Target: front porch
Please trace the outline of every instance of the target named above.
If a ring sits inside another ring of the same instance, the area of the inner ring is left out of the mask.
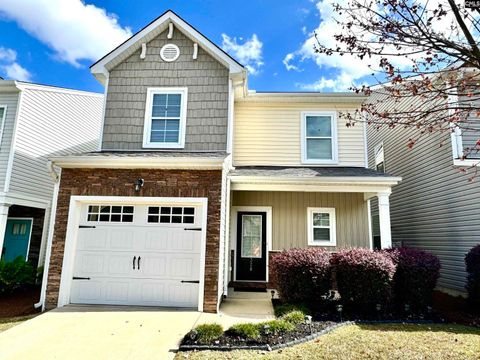
[[[271,168],[248,167],[236,169],[230,173],[231,188],[228,211],[229,225],[224,280],[224,294],[228,294],[228,285],[240,290],[248,289],[262,291],[273,286],[269,272],[269,261],[275,253],[293,248],[319,247],[332,251],[353,247],[374,248],[370,204],[372,198],[378,198],[381,244],[381,248],[391,248],[389,196],[392,188],[400,179],[365,168]]]

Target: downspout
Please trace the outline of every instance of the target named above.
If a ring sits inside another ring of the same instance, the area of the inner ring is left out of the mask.
[[[40,298],[39,302],[34,304],[35,309],[41,308],[43,312],[45,309],[46,290],[47,288],[48,272],[50,264],[51,250],[53,240],[53,236],[56,214],[57,205],[61,174],[61,169],[55,167],[52,161],[47,161],[47,169],[51,177],[54,182],[54,189],[50,215],[50,220],[48,232],[46,255],[45,256],[44,269],[41,288]]]

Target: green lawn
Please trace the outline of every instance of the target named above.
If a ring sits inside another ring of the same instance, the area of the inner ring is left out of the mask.
[[[0,318],[0,333],[17,325],[36,316],[37,315],[31,315],[27,316],[18,317],[10,318]]]
[[[386,359],[423,360],[430,359],[434,360],[453,359],[480,359],[480,329],[455,325],[421,325],[383,324],[381,325],[353,325],[344,327],[310,342],[285,349],[269,352],[247,351],[217,352],[192,352],[178,353],[175,360],[186,359],[192,360],[203,359],[330,359],[335,360]]]

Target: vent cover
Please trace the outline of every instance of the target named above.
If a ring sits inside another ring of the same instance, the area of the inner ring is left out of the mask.
[[[171,62],[176,60],[179,57],[180,53],[178,46],[174,44],[167,44],[162,47],[160,51],[160,55],[162,59],[163,60],[167,62]]]

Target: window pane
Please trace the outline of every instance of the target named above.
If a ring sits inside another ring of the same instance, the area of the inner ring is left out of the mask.
[[[153,105],[152,110],[152,116],[155,117],[165,117],[167,113],[167,109],[165,106],[161,106]]]
[[[126,213],[133,213],[134,207],[132,206],[124,206],[123,208],[123,212]]]
[[[173,207],[172,210],[172,214],[182,214],[182,208],[180,207]]]
[[[112,206],[112,213],[117,213],[117,214],[122,212],[122,207],[120,206]]]
[[[307,136],[320,136],[331,137],[331,116],[306,116],[306,124]]]
[[[314,235],[314,241],[330,241],[330,229],[328,228],[315,228],[313,229]]]
[[[313,225],[316,226],[324,226],[328,227],[329,225],[329,214],[327,213],[314,213],[313,216]]]
[[[184,214],[189,214],[193,215],[194,213],[194,208],[190,207],[186,207],[185,209],[184,207]]]
[[[245,258],[262,258],[262,215],[242,215],[242,235],[241,252],[241,256]]]
[[[167,107],[165,116],[168,117],[179,117],[180,115],[180,106],[170,106],[168,107]]]
[[[164,108],[167,104],[167,94],[154,94],[153,97],[153,103],[154,107],[155,105],[164,106]]]
[[[149,207],[148,212],[150,214],[158,214],[159,212],[159,207]]]
[[[180,106],[181,102],[181,94],[169,94],[167,95],[168,99],[168,106]]]
[[[165,132],[165,142],[170,143],[176,143],[178,142],[179,134],[177,131],[169,131]]]
[[[164,131],[166,126],[166,120],[153,119],[152,122],[152,127],[151,129],[155,131]]]
[[[179,129],[179,125],[180,121],[178,120],[170,120],[170,119],[166,121],[166,128],[164,128],[168,131],[178,131]]]
[[[183,218],[183,222],[186,223],[190,224],[194,223],[194,217],[192,216],[184,216]]]
[[[125,222],[133,222],[133,215],[123,215],[122,217],[122,221]]]
[[[332,139],[307,139],[307,159],[319,159],[332,160]]]
[[[159,221],[159,216],[154,215],[150,215],[149,217],[148,215],[148,222],[151,223],[158,223]]]
[[[169,207],[161,207],[161,214],[170,214],[171,212],[171,208]]]
[[[165,142],[165,132],[163,131],[152,131],[151,134],[151,142]]]

